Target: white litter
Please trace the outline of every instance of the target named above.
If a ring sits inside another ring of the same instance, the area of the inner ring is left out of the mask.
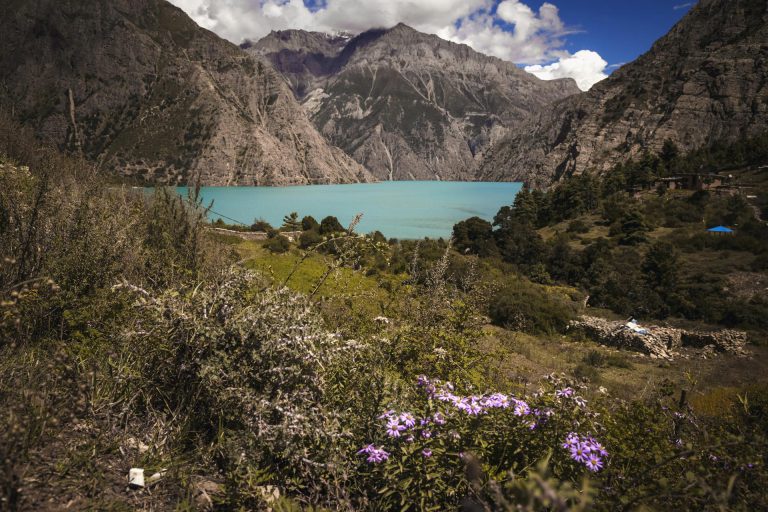
[[[154,484],[158,482],[164,475],[168,471],[164,469],[159,472],[157,472],[152,475],[148,478],[147,479],[147,485],[149,486]]]
[[[648,334],[648,330],[644,328],[641,328],[638,323],[634,319],[630,319],[625,325],[627,329],[639,334],[644,334],[642,335]]]
[[[129,481],[129,487],[132,488],[137,489],[145,487],[144,470],[143,468],[130,468],[128,477]]]

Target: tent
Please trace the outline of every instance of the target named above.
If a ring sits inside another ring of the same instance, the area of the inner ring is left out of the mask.
[[[708,232],[713,233],[722,233],[731,234],[735,232],[731,229],[727,227],[723,226],[717,226],[707,230]]]

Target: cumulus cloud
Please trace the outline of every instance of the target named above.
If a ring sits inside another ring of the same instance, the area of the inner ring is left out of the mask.
[[[536,65],[526,66],[525,70],[542,79],[548,80],[569,77],[575,79],[580,89],[587,91],[597,82],[607,77],[605,71],[608,64],[598,53],[588,50],[581,50],[572,55],[559,59],[558,61],[548,65]]]
[[[466,44],[481,52],[514,62],[524,64],[543,63],[567,54],[561,49],[564,43],[562,37],[571,32],[560,19],[557,7],[549,3],[544,3],[537,13],[524,3],[517,0],[504,0],[494,9],[480,10],[467,17],[458,20],[435,33],[441,37],[456,42]]]
[[[200,25],[235,43],[248,39],[257,40],[272,31],[292,28],[326,32],[343,31],[357,33],[376,27],[388,27],[403,22],[423,32],[434,34],[451,41],[466,44],[480,52],[520,64],[530,65],[537,75],[546,79],[570,76],[577,79],[580,86],[593,83],[598,75],[604,77],[605,64],[594,51],[578,52],[573,55],[563,49],[565,36],[574,31],[561,20],[558,8],[552,3],[544,2],[537,11],[521,0],[504,0],[496,5],[496,0],[320,0],[307,5],[304,0],[170,0],[186,12]],[[601,69],[598,62],[604,63]]]

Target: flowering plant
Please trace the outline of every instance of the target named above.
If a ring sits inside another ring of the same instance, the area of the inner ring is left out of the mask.
[[[379,416],[379,427],[369,444],[358,451],[361,462],[360,473],[379,484],[377,492],[386,502],[385,507],[404,507],[417,501],[426,509],[432,504],[455,502],[472,491],[472,481],[489,482],[505,482],[513,473],[525,473],[533,469],[540,460],[548,458],[554,475],[560,479],[578,480],[588,473],[600,472],[610,460],[608,451],[597,439],[601,430],[596,414],[590,412],[585,401],[573,387],[564,386],[554,377],[546,388],[525,397],[496,392],[480,394],[459,394],[452,383],[421,376],[417,379],[412,399],[406,405],[386,411]]]

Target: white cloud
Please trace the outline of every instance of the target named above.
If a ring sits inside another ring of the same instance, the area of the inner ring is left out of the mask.
[[[574,31],[567,28],[559,16],[558,7],[549,3],[544,3],[537,13],[527,5],[517,0],[504,0],[493,10],[480,10],[467,17],[458,20],[435,33],[445,39],[469,45],[478,51],[520,64],[534,64],[548,62],[569,54],[562,49],[564,36]],[[512,29],[505,29],[500,23],[506,23]]]
[[[558,61],[548,65],[538,65],[526,66],[525,70],[533,74],[542,79],[548,80],[560,78],[570,77],[575,79],[579,88],[585,91],[590,89],[595,83],[607,77],[605,71],[608,64],[600,55],[593,51],[587,50],[581,50],[572,55],[559,59]]]
[[[588,59],[582,51],[572,55],[563,49],[565,36],[574,32],[561,20],[557,6],[545,1],[536,12],[522,0],[503,0],[494,8],[495,0],[324,0],[312,9],[306,7],[303,0],[170,0],[186,12],[200,25],[235,43],[248,39],[257,40],[272,31],[293,28],[326,32],[345,31],[357,33],[376,27],[388,27],[403,22],[423,32],[435,34],[445,39],[469,45],[480,52],[520,64],[536,65],[537,76],[546,79],[570,76],[576,78],[580,86],[593,83],[598,75],[604,77],[605,64],[600,68],[598,64],[603,61],[595,52],[587,51],[592,57]]]

